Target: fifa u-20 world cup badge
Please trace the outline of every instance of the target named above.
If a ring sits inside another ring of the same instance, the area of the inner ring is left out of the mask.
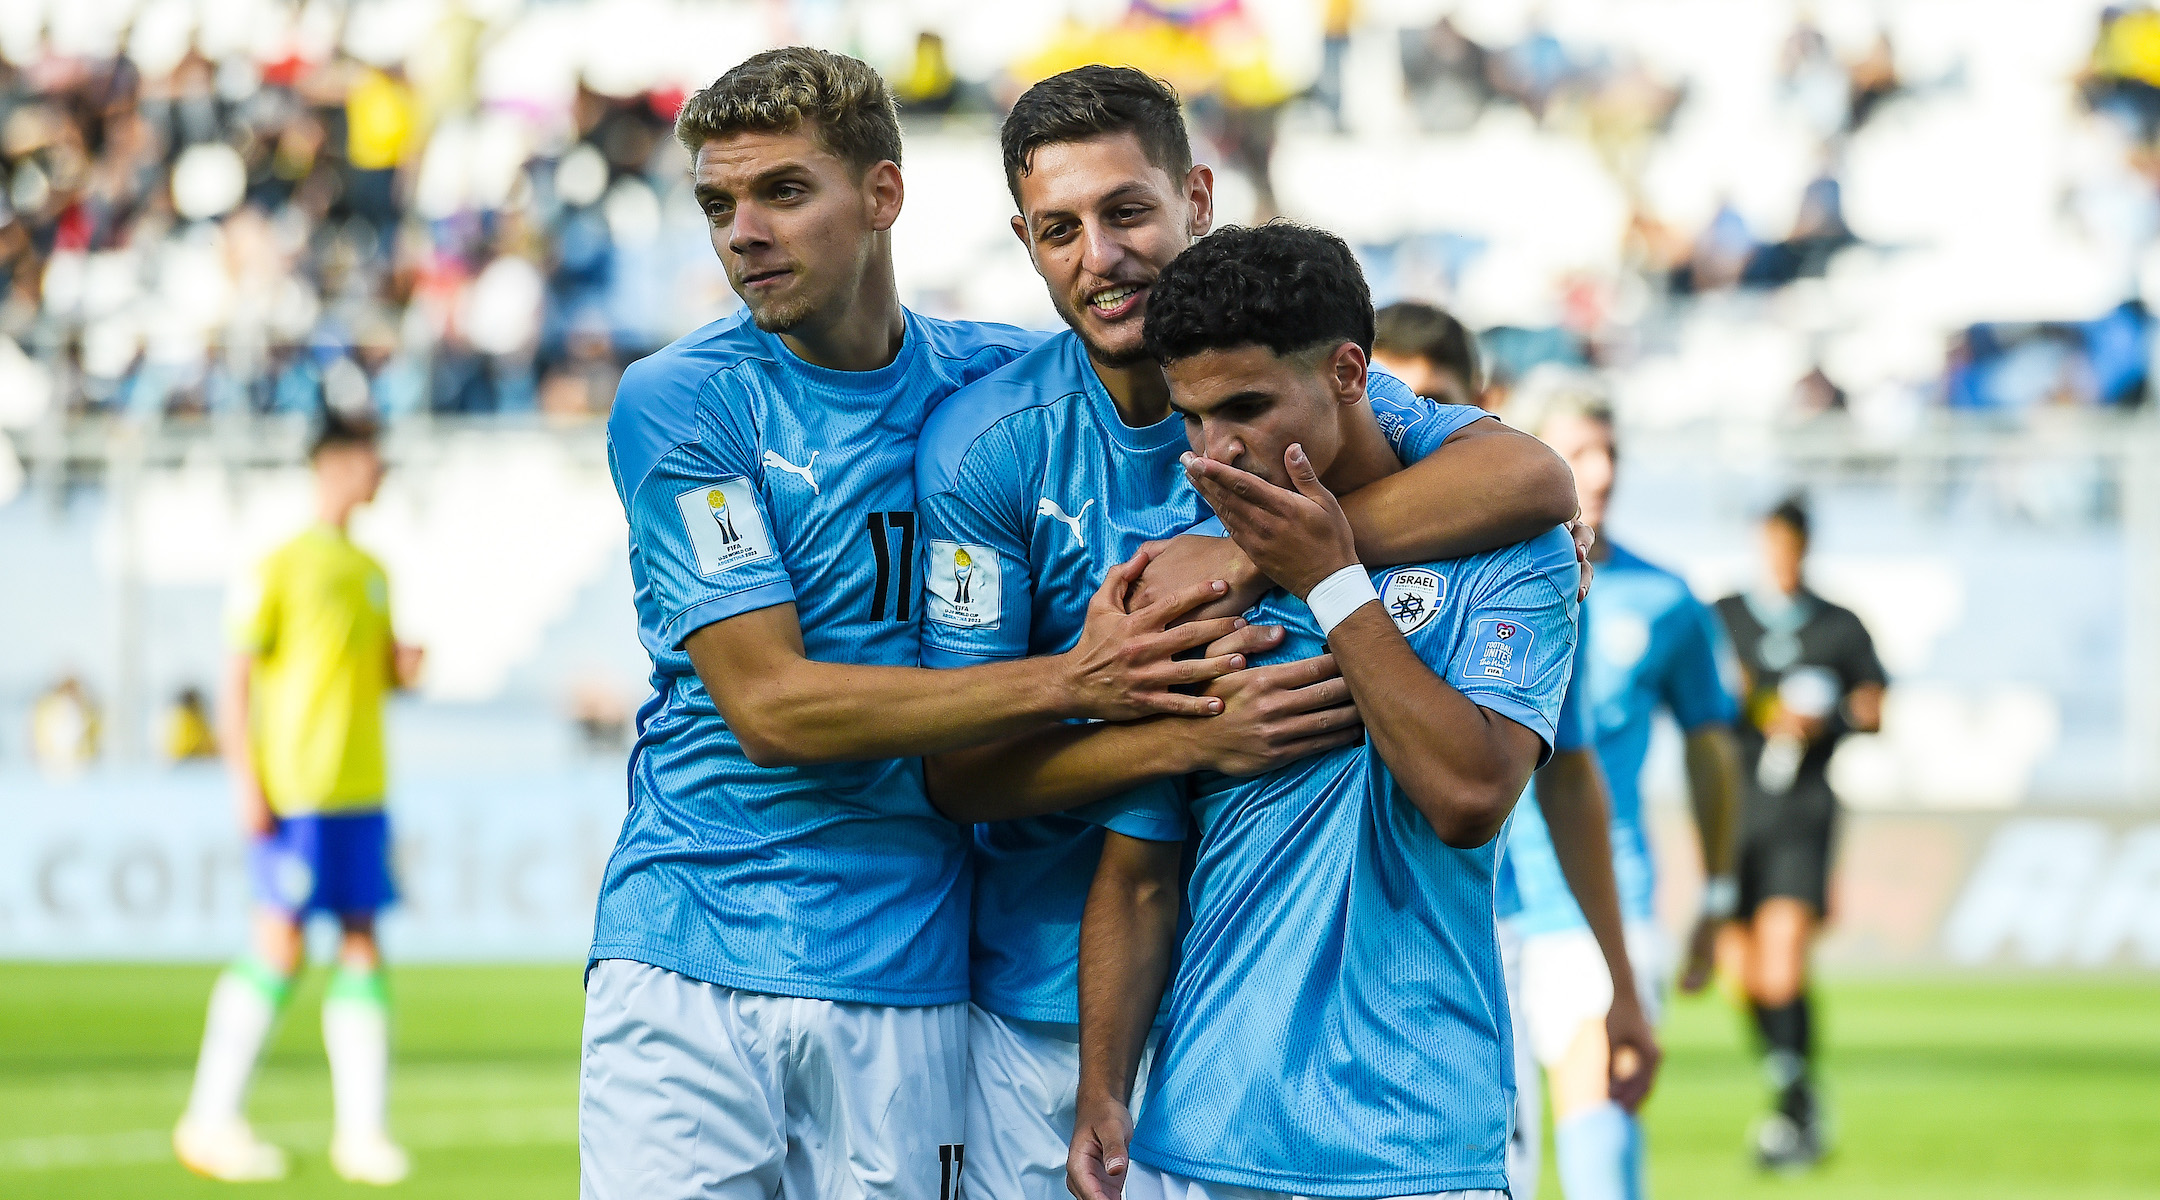
[[[929,620],[955,628],[996,628],[1001,614],[1001,566],[996,552],[991,548],[932,538],[928,544],[924,616]]]
[[[725,493],[717,487],[708,490],[706,498],[713,518],[720,529],[723,544],[732,545],[740,540],[728,511]]]
[[[697,560],[698,574],[709,576],[742,564],[772,557],[771,540],[747,479],[734,477],[679,493],[676,501]]]

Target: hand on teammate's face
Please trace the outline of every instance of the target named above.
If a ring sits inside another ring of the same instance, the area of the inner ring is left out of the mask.
[[[1354,537],[1338,501],[1320,482],[1301,445],[1293,443],[1285,449],[1284,465],[1295,490],[1278,487],[1248,472],[1190,453],[1183,457],[1190,478],[1245,553],[1270,579],[1302,598],[1325,577],[1358,561]]]

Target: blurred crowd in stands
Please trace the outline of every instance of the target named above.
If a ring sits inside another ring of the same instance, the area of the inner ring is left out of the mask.
[[[707,81],[684,70],[600,80],[579,72],[554,93],[490,83],[490,59],[530,52],[517,38],[576,5],[491,3],[484,18],[449,0],[248,1],[247,29],[214,29],[216,5],[146,0],[105,45],[61,37],[61,6],[26,3],[0,42],[0,430],[49,410],[171,418],[370,407],[387,415],[501,413],[577,418],[605,412],[624,363],[733,306],[687,190],[670,119],[687,90]],[[1409,228],[1354,232],[1381,292],[1445,301],[1488,330],[1489,358],[1504,373],[1550,360],[1648,372],[1618,396],[1673,387],[1659,361],[1738,323],[1802,328],[1764,356],[1781,418],[1806,417],[1895,383],[1901,404],[2015,411],[2043,404],[2134,405],[2143,401],[2155,342],[2141,287],[2160,283],[2160,268],[2140,268],[2160,226],[2160,14],[2141,4],[2102,11],[2084,67],[2058,83],[2060,108],[2107,149],[2084,175],[2104,183],[2057,199],[2104,230],[2099,256],[2130,261],[2081,311],[1967,313],[1954,278],[1919,302],[1896,290],[1896,256],[1925,237],[1848,221],[1847,190],[1860,137],[1908,96],[1958,97],[1976,85],[1956,61],[1910,71],[1887,25],[1837,39],[1795,7],[1759,85],[1773,93],[1761,138],[1811,162],[1771,203],[1718,192],[1713,204],[1670,204],[1680,122],[1711,130],[1722,95],[1705,76],[1601,29],[1467,19],[1491,4],[1450,4],[1438,19],[1397,20],[1394,5],[1336,0],[1122,0],[1081,5],[996,65],[947,43],[961,30],[907,31],[904,51],[872,58],[892,77],[912,132],[950,128],[990,143],[997,114],[1027,82],[1081,61],[1128,61],[1167,77],[1188,97],[1205,154],[1244,184],[1228,219],[1354,220],[1363,195],[1327,212],[1302,199],[1331,144],[1374,159],[1465,146],[1587,146],[1616,201],[1609,247],[1536,276],[1534,304],[1500,304],[1466,279],[1482,255],[1489,273],[1515,270],[1504,235],[1439,216]],[[761,45],[892,18],[872,4],[722,4],[743,34],[713,67]],[[1841,328],[1794,317],[1767,297],[1806,283],[1863,294]],[[423,15],[419,34],[387,42],[361,28],[368,5]],[[1506,170],[1448,184],[1516,203]],[[1867,305],[1926,309],[1891,339]],[[650,4],[623,10],[633,37],[670,39],[665,23],[635,31]],[[1001,225],[994,193],[981,218]]]

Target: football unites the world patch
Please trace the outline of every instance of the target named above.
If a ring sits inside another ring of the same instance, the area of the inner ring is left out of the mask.
[[[1503,681],[1518,687],[1527,686],[1535,631],[1520,622],[1503,619],[1487,619],[1476,622],[1469,640],[1470,661],[1468,675]]]
[[[998,628],[1002,599],[1000,565],[996,550],[987,547],[932,538],[929,542],[925,576],[925,618],[955,628]]]
[[[748,480],[738,475],[682,492],[675,498],[696,556],[698,573],[708,577],[744,564],[770,558],[774,554],[767,528],[755,501],[753,489]]]
[[[1378,589],[1384,610],[1405,637],[1426,625],[1444,605],[1447,593],[1446,578],[1426,568],[1403,568],[1391,572],[1383,578]]]

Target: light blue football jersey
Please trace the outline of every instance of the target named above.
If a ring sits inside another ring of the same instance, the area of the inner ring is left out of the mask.
[[[1187,898],[1193,915],[1132,1148],[1134,1159],[1190,1178],[1317,1196],[1382,1197],[1461,1189],[1504,1189],[1514,1096],[1513,1049],[1492,906],[1499,838],[1467,851],[1443,843],[1369,743],[1306,759],[1255,779],[1195,776],[1190,810],[1201,834]],[[1375,573],[1381,600],[1421,660],[1474,702],[1536,731],[1549,747],[1573,661],[1577,570],[1571,538],[1556,529],[1532,541],[1486,554]],[[1316,654],[1324,645],[1305,605],[1277,591],[1250,618],[1286,625],[1290,636],[1270,661]]]
[[[1555,754],[1594,748],[1594,731],[1590,723],[1589,706],[1583,695],[1586,684],[1586,667],[1592,633],[1587,622],[1579,619],[1573,665],[1560,710],[1552,749]],[[1521,912],[1522,903],[1515,879],[1514,860],[1510,842],[1502,842],[1501,867],[1497,876],[1495,912],[1499,919],[1512,919]],[[1518,802],[1518,809],[1535,808],[1534,778]],[[1519,833],[1523,823],[1519,819],[1510,826],[1510,840]],[[1542,811],[1532,814],[1544,826]]]
[[[1067,331],[954,396],[926,425],[917,460],[925,548],[923,663],[930,666],[958,666],[1064,652],[1076,644],[1092,597],[1108,569],[1132,556],[1144,542],[1182,534],[1212,515],[1187,478],[1179,458],[1189,447],[1182,418],[1174,415],[1145,429],[1126,426],[1075,335]],[[1107,826],[1140,838],[1154,836],[1147,806],[1113,801],[1073,812],[976,827],[972,981],[974,1002],[1008,1018],[1076,1023],[1079,922]],[[1405,462],[1431,455],[1455,431],[1485,415],[1474,407],[1438,405],[1415,396],[1394,377],[1375,371],[1370,391],[1375,412]],[[1167,780],[1145,791],[1175,798],[1178,784]]]
[[[1000,326],[932,320],[909,313],[899,356],[876,372],[840,372],[809,365],[741,315],[701,328],[627,370],[607,427],[611,470],[626,513],[640,637],[652,659],[654,694],[641,709],[629,767],[630,806],[601,884],[591,959],[628,958],[719,985],[776,994],[889,1005],[943,1004],[967,997],[967,835],[929,806],[917,758],[772,768],[753,765],[692,667],[683,641],[699,627],[758,608],[795,603],[808,656],[825,661],[912,667],[919,663],[914,460],[919,431],[938,402],[1034,346],[1042,336]]]
[[[1684,732],[1734,720],[1734,703],[1720,674],[1721,638],[1713,613],[1693,596],[1685,581],[1614,544],[1606,561],[1598,565],[1584,613],[1588,648],[1578,681],[1610,792],[1614,871],[1624,920],[1645,922],[1654,918],[1655,863],[1642,809],[1641,777],[1656,712],[1664,707]],[[1525,805],[1507,843],[1507,871],[1520,902],[1515,925],[1526,937],[1587,926],[1564,877],[1546,825],[1535,805]]]

